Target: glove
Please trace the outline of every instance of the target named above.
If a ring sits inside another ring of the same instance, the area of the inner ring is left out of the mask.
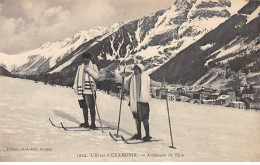
[[[124,72],[121,74],[122,78],[125,78],[126,76],[126,74]]]
[[[84,70],[88,73],[92,72],[92,68],[91,70],[89,67]]]

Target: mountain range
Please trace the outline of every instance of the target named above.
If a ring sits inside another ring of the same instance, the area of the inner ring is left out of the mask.
[[[259,22],[259,14],[260,10],[258,1],[250,1],[245,3],[241,3],[241,9],[236,12],[232,11],[232,3],[228,0],[176,0],[169,9],[161,10],[139,19],[122,23],[117,23],[110,27],[97,27],[86,31],[82,31],[70,38],[54,42],[48,42],[36,49],[26,52],[14,55],[0,54],[0,63],[5,64],[10,71],[15,68],[21,74],[58,84],[71,86],[73,82],[74,76],[77,68],[82,62],[80,55],[86,51],[90,52],[94,55],[93,62],[96,63],[100,71],[101,79],[106,79],[108,72],[122,72],[125,65],[127,74],[131,73],[135,62],[140,62],[146,66],[146,71],[154,79],[158,81],[165,81],[169,84],[196,85],[215,87],[231,84],[236,81],[240,81],[245,79],[250,83],[260,83],[259,64],[259,31],[260,27]]]
[[[260,9],[259,7],[260,1],[251,1],[234,15],[215,29],[211,31],[182,51],[160,68],[150,75],[152,78],[163,81],[164,76],[167,83],[168,82],[177,84],[198,85],[206,86],[204,85],[220,86],[225,85],[234,86],[234,82],[238,81],[238,85],[251,84],[260,84],[260,61],[259,44],[260,38],[259,31],[260,27],[259,20],[259,15]]]

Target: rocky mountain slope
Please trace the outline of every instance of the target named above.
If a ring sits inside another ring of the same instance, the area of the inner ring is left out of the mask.
[[[184,49],[192,43],[196,41],[230,17],[228,10],[231,4],[229,1],[209,1],[211,2],[199,0],[192,0],[188,1],[180,0],[175,2],[169,9],[159,11],[143,18],[125,23],[116,31],[93,46],[88,47],[89,43],[80,46],[79,48],[93,53],[95,57],[94,60],[98,66],[103,77],[105,77],[107,71],[122,70],[125,61],[127,65],[127,72],[130,72],[133,66],[134,62],[141,62],[148,68],[147,72],[151,72],[175,56],[179,52]],[[70,61],[69,64],[65,61],[47,71],[49,73],[54,74],[55,72],[58,77],[62,74],[73,76],[77,66],[82,62],[80,57],[76,57],[72,62],[71,58],[66,61]],[[126,57],[128,50],[131,55]]]
[[[241,82],[244,79],[251,82],[251,84],[260,83],[260,73],[259,75],[260,68],[259,37],[259,31],[260,28],[259,17],[260,8],[259,7],[260,1],[250,1],[247,5],[240,10],[237,14],[232,16],[232,17],[212,31],[208,33],[199,40],[182,51],[151,75],[152,78],[163,81],[163,76],[168,83],[172,83],[194,85],[213,85],[217,83],[222,85],[231,83],[232,81],[236,80]]]
[[[217,50],[224,52],[221,50],[226,43],[218,43],[230,30],[229,24],[236,24],[238,26],[241,14],[237,15],[233,15],[231,2],[228,0],[176,0],[170,8],[156,12],[148,16],[135,20],[123,23],[116,24],[110,28],[99,30],[99,33],[93,33],[92,37],[82,41],[83,43],[68,50],[63,54],[55,56],[51,53],[46,53],[45,58],[35,55],[31,55],[28,61],[19,67],[20,71],[25,74],[36,74],[37,78],[55,83],[66,85],[72,85],[77,66],[82,63],[80,56],[84,51],[90,51],[94,56],[94,61],[100,70],[101,79],[107,78],[107,72],[122,72],[125,62],[127,66],[127,72],[130,73],[135,62],[140,62],[145,65],[149,74],[159,68],[160,69],[152,74],[153,79],[162,81],[162,75],[167,76],[166,81],[170,83],[190,84],[201,85],[206,83],[211,84],[203,78],[204,75],[208,79],[214,79],[210,75],[214,75],[217,69],[211,66],[219,65],[221,63],[216,61],[223,57],[221,54],[217,56]],[[250,27],[257,13],[246,13],[246,19]],[[228,42],[235,39],[233,34],[225,40]],[[207,56],[212,58],[202,58],[201,52],[206,52]],[[198,54],[191,57],[197,60],[190,60],[189,54]],[[61,48],[58,45],[55,53]],[[48,47],[48,43],[41,47]],[[194,47],[199,41],[198,47]],[[246,28],[242,28],[241,31],[246,30]],[[256,22],[252,27],[257,26]],[[249,6],[249,11],[253,6]],[[254,11],[259,10],[254,7]],[[166,71],[166,67],[171,67]],[[257,43],[252,43],[250,44],[257,45]],[[240,39],[236,42],[242,42]],[[244,45],[246,48],[247,42]],[[23,53],[28,55],[30,53]],[[219,77],[215,75],[216,79]],[[130,52],[130,55],[126,55]]]
[[[0,67],[0,76],[2,76],[13,77],[12,73],[11,73],[3,67],[1,65]]]

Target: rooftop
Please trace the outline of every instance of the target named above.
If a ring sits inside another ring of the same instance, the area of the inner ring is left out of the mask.
[[[231,96],[227,95],[222,95],[218,97],[217,100],[229,98]]]

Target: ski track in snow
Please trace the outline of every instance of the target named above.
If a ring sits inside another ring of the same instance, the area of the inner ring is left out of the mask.
[[[55,124],[59,126],[61,121],[66,127],[76,126],[83,121],[82,111],[79,107],[77,101],[77,97],[71,88],[65,88],[58,86],[48,86],[41,83],[35,83],[33,81],[0,77],[0,96],[1,100],[0,107],[0,115],[2,116],[0,126],[0,160],[3,161],[260,161],[260,127],[259,123],[260,119],[260,113],[256,111],[249,111],[219,106],[202,105],[179,102],[169,102],[171,122],[173,134],[173,140],[176,150],[169,148],[171,144],[169,133],[169,127],[165,100],[160,100],[152,99],[150,103],[150,128],[151,136],[161,141],[157,142],[136,144],[126,144],[121,141],[115,142],[109,137],[108,132],[116,133],[117,124],[120,100],[101,91],[97,92],[97,103],[102,121],[104,127],[112,127],[113,129],[105,129],[103,134],[101,130],[93,131],[84,131],[84,129],[77,131],[66,131],[53,127],[49,121],[49,116]],[[128,106],[128,101],[124,100],[122,106],[122,111],[120,127],[121,127],[120,133],[126,138],[132,136],[135,131],[135,124]],[[91,157],[91,153],[105,154],[118,153],[137,153],[139,157]],[[7,151],[7,148],[27,148],[36,147],[38,151]],[[174,154],[173,157],[147,157],[148,152],[150,154]],[[51,148],[53,151],[39,151],[39,148]],[[87,157],[78,158],[76,154],[86,154]],[[174,156],[177,152],[183,154],[183,157]],[[98,117],[95,123],[99,126]],[[142,132],[144,137],[144,131],[142,126]]]

